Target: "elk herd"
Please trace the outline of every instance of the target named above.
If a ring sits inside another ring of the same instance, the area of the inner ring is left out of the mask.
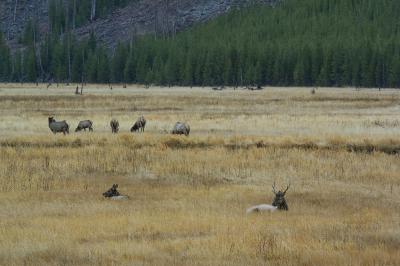
[[[52,117],[48,117],[48,124],[50,129],[54,134],[58,133],[69,134],[69,125],[65,120],[61,121],[57,121]],[[190,127],[187,123],[177,122],[172,129],[171,134],[178,135],[183,135],[188,136],[190,132]],[[144,132],[145,128],[147,122],[144,116],[140,116],[133,125],[130,130],[130,132]],[[85,120],[79,122],[75,132],[78,132],[83,130],[85,131],[88,129],[91,133],[93,130],[93,122],[90,120]],[[113,118],[110,123],[111,132],[115,134],[119,132],[119,121]]]
[[[261,204],[250,207],[246,211],[247,214],[253,213],[266,212],[274,212],[280,210],[288,211],[288,206],[285,197],[286,193],[291,185],[289,184],[284,191],[276,191],[275,181],[272,187],[272,191],[275,196],[272,204]],[[65,120],[61,121],[56,121],[53,117],[49,117],[48,120],[50,130],[55,134],[58,133],[69,134],[69,125]],[[117,190],[119,184],[114,184],[110,189],[103,194],[104,197],[109,198],[113,200],[120,200],[129,199],[128,195],[121,195]],[[171,134],[182,135],[188,136],[190,132],[190,127],[187,123],[177,122],[172,129]],[[145,128],[147,122],[144,116],[140,116],[133,125],[130,130],[132,132],[144,132]],[[93,131],[93,122],[90,120],[85,120],[79,122],[75,132],[90,130],[89,131]],[[110,124],[111,131],[115,134],[119,132],[119,121],[115,119],[111,119]]]

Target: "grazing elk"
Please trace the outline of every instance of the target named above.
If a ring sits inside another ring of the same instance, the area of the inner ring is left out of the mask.
[[[280,191],[276,192],[275,185],[275,181],[273,186],[272,186],[275,197],[273,201],[272,205],[266,204],[262,204],[254,206],[251,207],[246,210],[246,213],[259,212],[273,212],[277,210],[283,210],[288,211],[288,206],[286,201],[284,197],[286,193],[290,186],[290,184],[289,184],[284,192]]]
[[[130,130],[131,132],[135,132],[140,130],[140,131],[144,132],[146,123],[146,118],[145,120],[144,116],[140,116],[134,124]]]
[[[118,133],[119,129],[119,124],[118,120],[114,119],[113,118],[110,122],[110,126],[112,130],[112,133]]]
[[[65,120],[61,121],[57,121],[53,118],[55,117],[48,117],[48,122],[50,130],[55,134],[61,132],[65,135],[66,133],[69,134],[69,126]]]
[[[76,132],[78,132],[82,130],[86,131],[86,129],[89,129],[90,132],[94,131],[93,130],[93,124],[91,120],[83,120],[85,121],[80,121],[75,131]]]
[[[171,133],[174,134],[179,135],[183,135],[188,136],[190,132],[190,127],[189,125],[185,123],[177,122],[174,126],[174,127]]]

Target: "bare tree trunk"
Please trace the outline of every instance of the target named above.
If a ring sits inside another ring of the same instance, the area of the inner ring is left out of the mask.
[[[23,84],[23,72],[22,74],[23,69],[22,68],[24,60],[24,56],[22,52],[21,56],[20,67],[20,74],[19,76],[20,80],[22,86]]]
[[[73,17],[72,26],[73,30],[75,29],[76,17],[76,0],[74,0],[73,5]]]
[[[50,39],[49,41],[49,36],[47,36],[46,47],[46,60],[48,64],[49,58],[49,43]]]
[[[93,21],[96,15],[96,0],[92,0],[91,3],[91,16],[90,20]]]
[[[171,30],[170,26],[171,22],[170,24],[169,9],[169,0],[166,1],[165,16],[164,14],[165,18],[165,27],[166,25],[165,34],[165,38],[168,38],[170,34]]]
[[[177,31],[177,27],[178,19],[177,21],[178,16],[176,15],[174,16],[173,29],[173,38],[175,38]],[[177,1],[176,4],[176,8],[175,13],[178,14],[179,10],[179,1]]]
[[[84,75],[85,69],[84,71],[85,65],[85,53],[83,49],[82,54],[82,65],[81,76],[81,80],[82,86],[83,88],[84,79]]]
[[[71,80],[71,50],[70,39],[70,35],[68,32],[68,82],[72,81]]]
[[[15,22],[16,18],[17,8],[18,4],[18,0],[15,0],[14,15],[13,21]]]
[[[71,80],[71,46],[70,41],[71,37],[70,20],[68,14],[66,14],[66,23],[67,21],[66,30],[67,43],[68,55],[68,85]]]
[[[158,23],[158,10],[157,8],[154,12],[154,37],[155,41],[157,39]]]
[[[10,40],[10,31],[12,23],[10,19],[9,24],[7,30],[7,37],[6,35],[7,40]],[[12,8],[10,4],[9,11],[11,15],[12,12]]]
[[[44,81],[44,70],[42,62],[41,52],[41,48],[39,46],[38,53],[38,57],[39,65],[41,73],[42,81]]]
[[[176,33],[176,19],[175,21],[176,17],[173,22],[172,28],[173,26],[172,33],[172,39],[175,39]]]
[[[36,54],[36,48],[37,50],[36,45],[36,20],[34,20],[33,23],[32,32],[33,30],[33,43],[34,57],[38,56]],[[36,61],[35,59],[35,69],[37,68]],[[36,77],[36,85],[37,83],[37,75]]]
[[[40,68],[40,75],[42,78],[42,83],[44,80],[44,71],[43,67],[41,54],[41,50],[40,45],[37,49],[36,44],[36,29],[34,26],[34,36],[35,54],[36,57],[36,50],[37,50],[39,66]],[[35,10],[36,16],[38,19],[39,15],[39,9],[35,1]],[[40,43],[40,38],[39,40],[39,45]],[[35,24],[36,26],[36,22],[35,20]]]

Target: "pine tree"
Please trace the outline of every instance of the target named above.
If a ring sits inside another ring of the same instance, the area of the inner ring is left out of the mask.
[[[398,52],[393,56],[393,57],[388,68],[388,80],[389,86],[400,89],[400,56]]]
[[[84,77],[85,75],[86,79],[85,81],[93,83],[95,83],[97,82],[98,74],[98,59],[95,53],[93,52],[89,52],[88,58],[86,63],[85,66],[85,71]]]
[[[35,50],[33,46],[29,47],[25,52],[24,59],[24,65],[23,63],[24,68],[24,72],[26,75],[26,81],[28,81],[33,82],[37,80],[37,66]]]
[[[20,50],[17,50],[13,58],[13,68],[12,77],[12,81],[18,82],[22,82],[23,80],[23,63],[22,65],[23,59],[22,54]]]
[[[127,63],[127,58],[128,54],[127,50],[125,46],[121,44],[118,44],[113,57],[112,56],[111,63],[112,81],[115,82],[122,82],[124,79],[124,70]]]
[[[123,81],[127,83],[132,83],[136,81],[136,74],[135,57],[133,52],[131,48],[131,50],[129,53],[128,58],[125,65],[124,70],[124,79],[119,81]]]
[[[183,79],[183,84],[187,86],[192,86],[195,82],[195,67],[196,69],[195,63],[195,59],[193,54],[191,53],[186,57],[185,70],[184,68]]]
[[[110,66],[109,59],[107,53],[103,47],[102,47],[98,49],[96,53],[98,58],[97,77],[96,81],[102,83],[109,83],[110,81]]]
[[[306,83],[305,78],[306,72],[304,64],[303,58],[299,58],[297,61],[296,68],[295,66],[294,73],[294,81],[295,85],[302,86],[304,86]]]
[[[6,81],[10,79],[11,73],[11,58],[10,51],[7,45],[6,44],[3,36],[1,30],[0,31],[0,81]]]
[[[84,49],[83,45],[78,45],[73,51],[72,60],[72,64],[71,75],[72,81],[77,82],[82,82],[82,74],[84,70],[83,65],[84,53]]]

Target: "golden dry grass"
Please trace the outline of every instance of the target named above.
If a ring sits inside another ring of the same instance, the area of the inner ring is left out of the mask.
[[[400,264],[400,167],[399,110],[400,92],[393,91],[338,89],[318,89],[314,96],[309,88],[268,88],[263,91],[228,90],[220,92],[198,88],[152,88],[148,90],[137,86],[130,86],[126,89],[117,86],[111,91],[105,86],[90,85],[83,96],[75,96],[73,86],[51,87],[3,83],[0,91],[0,265],[395,265]],[[292,182],[287,196],[290,212],[276,212],[271,214],[245,215],[245,209],[250,205],[272,202],[271,185],[275,180],[280,187]],[[50,134],[47,124],[47,115],[55,115],[57,120],[66,119],[73,131],[79,120],[90,119],[94,122],[95,133],[73,133],[68,136]],[[114,183],[119,183],[121,192],[130,196],[128,201],[107,201],[100,195]],[[188,121],[192,130],[190,137],[171,136],[167,133],[176,121]],[[148,125],[144,134],[129,134],[129,128],[141,113],[148,119]],[[112,116],[120,120],[121,133],[112,136],[108,124]]]

